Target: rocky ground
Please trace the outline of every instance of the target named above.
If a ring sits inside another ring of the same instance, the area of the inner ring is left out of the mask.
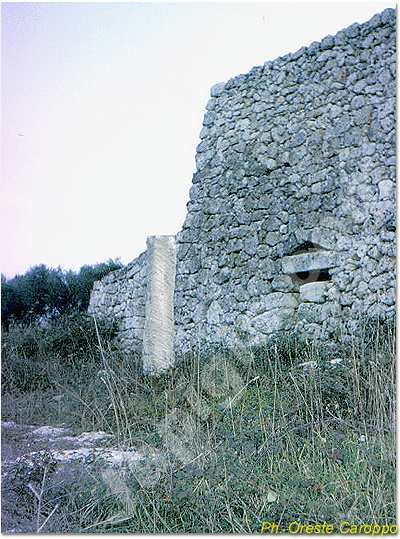
[[[101,477],[109,491],[118,495],[119,486],[112,474],[125,472],[143,461],[143,455],[131,448],[123,449],[116,447],[113,435],[102,432],[85,432],[75,436],[68,426],[47,426],[19,425],[12,421],[5,421],[1,423],[2,441],[2,533],[51,532],[51,518],[57,516],[57,510],[65,499],[65,495],[78,488],[79,484]],[[45,497],[51,493],[52,506],[48,506]]]

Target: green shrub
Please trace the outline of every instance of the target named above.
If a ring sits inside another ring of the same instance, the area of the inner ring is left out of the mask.
[[[2,327],[7,329],[12,321],[33,322],[42,316],[53,318],[62,313],[77,311],[82,312],[86,311],[88,306],[93,283],[110,272],[121,268],[122,264],[118,261],[110,260],[106,262],[93,265],[85,265],[76,273],[72,271],[65,271],[60,268],[47,268],[44,264],[30,268],[24,275],[18,275],[11,279],[6,279],[2,274],[1,279],[2,305]]]
[[[63,315],[48,323],[48,327],[41,327],[37,324],[13,324],[8,331],[3,333],[2,346],[2,381],[3,391],[9,391],[13,390],[26,391],[49,388],[52,384],[52,377],[60,379],[71,376],[77,370],[82,370],[87,363],[99,366],[101,362],[101,356],[96,328],[93,318],[86,314],[76,313]],[[97,323],[100,339],[106,342],[111,341],[116,332],[116,326],[100,319]]]

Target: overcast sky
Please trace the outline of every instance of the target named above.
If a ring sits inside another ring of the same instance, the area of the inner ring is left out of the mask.
[[[316,3],[292,2],[240,3],[64,3],[12,3],[2,5],[2,95],[1,272],[10,277],[42,262],[49,266],[77,269],[81,266],[119,257],[125,264],[145,249],[146,236],[156,234],[176,234],[183,223],[192,175],[195,169],[194,156],[210,86],[322,38],[356,22],[364,22],[386,7],[395,7],[395,2],[320,2]]]

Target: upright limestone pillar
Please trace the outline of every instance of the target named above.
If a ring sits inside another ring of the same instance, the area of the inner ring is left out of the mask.
[[[145,321],[143,339],[143,373],[156,374],[167,369],[174,364],[174,298],[176,263],[176,249],[174,236],[152,236],[147,239],[147,291],[145,313]]]

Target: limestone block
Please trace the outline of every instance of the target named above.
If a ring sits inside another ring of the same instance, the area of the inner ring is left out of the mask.
[[[311,236],[311,241],[315,244],[321,246],[326,249],[330,249],[334,246],[336,238],[332,235],[332,230],[327,230],[321,227],[318,227],[312,231]]]
[[[174,236],[152,236],[147,239],[147,251],[148,255],[147,266],[147,294],[145,311],[146,315],[143,338],[143,372],[155,374],[167,369],[174,364],[174,296],[176,265],[176,249]]]
[[[249,279],[247,286],[247,291],[251,297],[257,297],[268,294],[271,290],[271,286],[268,281],[263,280],[260,275],[255,275]]]
[[[321,269],[327,269],[336,266],[338,263],[338,258],[337,253],[330,251],[316,251],[314,252],[309,252],[296,255],[288,256],[282,258],[282,272],[286,274],[291,274],[299,272],[310,271]]]
[[[268,294],[265,298],[263,302],[267,310],[284,307],[293,307],[297,306],[298,302],[298,294],[292,293],[276,292]]]
[[[292,293],[274,292],[269,294],[264,297],[260,298],[260,300],[249,305],[248,312],[254,315],[257,315],[273,310],[280,308],[295,308],[298,304],[298,293]]]
[[[393,201],[395,195],[394,190],[394,183],[390,180],[383,180],[378,183],[379,190],[379,196],[380,200],[392,199]]]
[[[319,323],[323,322],[329,318],[338,314],[339,310],[339,304],[332,302],[320,304],[306,303],[301,303],[298,308],[298,315],[299,319],[303,319],[307,322],[312,323]]]
[[[201,302],[197,304],[193,313],[193,321],[197,324],[198,324],[205,321],[207,313],[206,314],[206,309],[205,305]]]
[[[294,326],[295,318],[295,310],[290,308],[279,308],[267,312],[257,316],[251,322],[252,326],[258,331],[265,334],[270,334],[280,330],[287,329]]]
[[[315,339],[319,339],[321,336],[321,327],[319,324],[313,323],[309,323],[311,324],[306,325],[304,329],[304,332],[306,336],[310,339],[314,340]]]
[[[322,282],[315,282],[307,283],[301,286],[300,287],[300,302],[309,302],[320,303],[324,302],[326,295],[328,287],[329,281]]]
[[[207,323],[211,325],[215,325],[219,324],[222,318],[223,312],[222,308],[221,307],[217,301],[213,301],[210,306],[207,312]]]
[[[303,303],[299,305],[298,312],[299,319],[303,319],[309,323],[320,323],[320,316],[321,312],[320,305]]]
[[[226,84],[225,82],[220,82],[222,83],[218,83],[211,87],[210,92],[211,97],[219,97],[222,93],[224,89]]]
[[[136,316],[127,316],[122,320],[121,325],[121,329],[124,330],[128,330],[139,329],[143,328],[144,324],[144,320],[142,317]]]
[[[271,284],[272,290],[277,291],[288,291],[293,290],[294,287],[293,282],[291,277],[286,275],[279,275],[273,279]]]

